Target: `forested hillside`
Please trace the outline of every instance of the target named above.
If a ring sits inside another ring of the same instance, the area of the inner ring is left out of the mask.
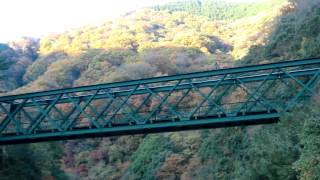
[[[257,3],[226,3],[214,0],[207,1],[187,1],[149,8],[130,13],[113,21],[108,21],[98,26],[88,26],[58,34],[50,34],[40,39],[24,38],[20,41],[0,45],[0,88],[2,95],[85,85],[167,75],[242,65],[263,63],[310,57],[318,57],[320,53],[320,1],[308,0],[276,0]],[[157,134],[88,139],[1,147],[0,162],[0,179],[155,179],[291,179],[320,179],[320,99],[315,95],[308,106],[298,107],[295,111],[284,116],[279,124],[248,127],[240,127]]]
[[[24,38],[19,41],[6,44],[0,44],[0,64],[1,68],[0,77],[0,93],[5,92],[9,90],[15,89],[23,85],[23,80],[22,78],[28,66],[32,64],[33,61],[37,59],[38,55],[37,53],[38,47],[38,40],[30,38]]]
[[[212,20],[229,20],[229,21],[251,16],[254,16],[262,12],[268,12],[272,11],[275,6],[283,4],[286,0],[271,0],[259,2],[245,2],[239,3],[220,0],[182,0],[184,1],[179,1],[158,6],[152,7],[156,10],[161,11],[175,12],[180,11],[185,11],[190,13],[207,17]]]
[[[262,14],[256,17],[250,17],[230,23],[218,22],[211,21],[207,18],[190,14],[186,12],[177,12],[171,13],[144,9],[111,22],[107,22],[97,27],[86,27],[59,34],[53,34],[41,39],[39,43],[39,58],[27,68],[22,78],[23,87],[15,91],[21,92],[59,88],[116,81],[154,76],[169,75],[186,72],[213,69],[217,63],[223,67],[232,65],[232,61],[243,57],[252,46],[263,43],[269,32],[268,25],[273,23],[273,17],[277,17],[278,13]],[[238,36],[239,32],[243,33]]]

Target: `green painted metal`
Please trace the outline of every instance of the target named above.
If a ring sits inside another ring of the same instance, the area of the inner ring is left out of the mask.
[[[240,67],[160,77],[71,88],[6,96],[0,97],[0,144],[9,144],[90,137],[120,135],[161,132],[205,128],[223,127],[278,122],[281,113],[292,110],[299,102],[307,100],[312,96],[319,84],[320,72],[320,59],[306,59],[300,60]]]

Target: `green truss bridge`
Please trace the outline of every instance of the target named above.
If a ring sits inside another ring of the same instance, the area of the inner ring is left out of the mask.
[[[277,122],[282,113],[293,111],[296,105],[308,101],[319,85],[320,71],[320,59],[305,59],[300,60],[223,69],[160,77],[71,88],[14,95],[0,97],[0,144],[10,144],[56,140],[108,136],[174,131],[194,129],[273,123]]]

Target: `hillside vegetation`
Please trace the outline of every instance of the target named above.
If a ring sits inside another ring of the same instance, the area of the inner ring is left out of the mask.
[[[158,6],[152,7],[158,11],[166,11],[171,12],[183,11],[198,15],[207,17],[211,20],[225,20],[230,21],[257,15],[262,12],[268,12],[272,11],[275,6],[280,5],[287,1],[283,0],[265,0],[261,2],[244,2],[240,3],[232,2],[228,2],[221,0],[186,0],[182,1],[179,1]]]
[[[288,2],[284,0],[234,4],[213,0],[207,1],[187,1],[149,8],[130,13],[113,21],[109,21],[97,26],[88,26],[59,34],[52,34],[39,39],[25,38],[20,41],[0,45],[0,90],[4,93],[18,93],[135,79],[235,66],[320,56],[320,1],[296,0]],[[279,124],[248,127],[240,127],[147,135],[126,136],[106,138],[99,138],[1,147],[0,162],[0,179],[186,179],[286,179],[291,180],[300,179],[307,180],[320,179],[320,102],[319,93],[312,98],[308,106],[299,107],[293,112],[283,116]]]

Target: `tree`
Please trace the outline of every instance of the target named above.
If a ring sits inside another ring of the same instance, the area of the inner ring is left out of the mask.
[[[0,57],[0,70],[4,70],[7,69],[9,64],[4,57]]]
[[[8,69],[8,68],[10,64],[6,59],[6,58],[0,56],[0,80],[3,79],[4,74],[3,73],[4,70]]]
[[[314,99],[314,103],[310,106],[308,110],[309,112],[305,114],[305,121],[303,125],[303,129],[301,135],[301,155],[299,159],[295,164],[295,168],[300,174],[300,178],[304,180],[313,180],[320,179],[320,123],[320,117],[319,110],[320,103],[319,99]]]
[[[151,135],[144,139],[144,140],[132,157],[132,163],[129,165],[128,172],[127,176],[133,179],[154,179],[154,177],[156,173],[158,168],[160,168],[160,167],[164,160],[167,153],[168,153],[168,149],[170,145],[167,138],[161,135]]]

